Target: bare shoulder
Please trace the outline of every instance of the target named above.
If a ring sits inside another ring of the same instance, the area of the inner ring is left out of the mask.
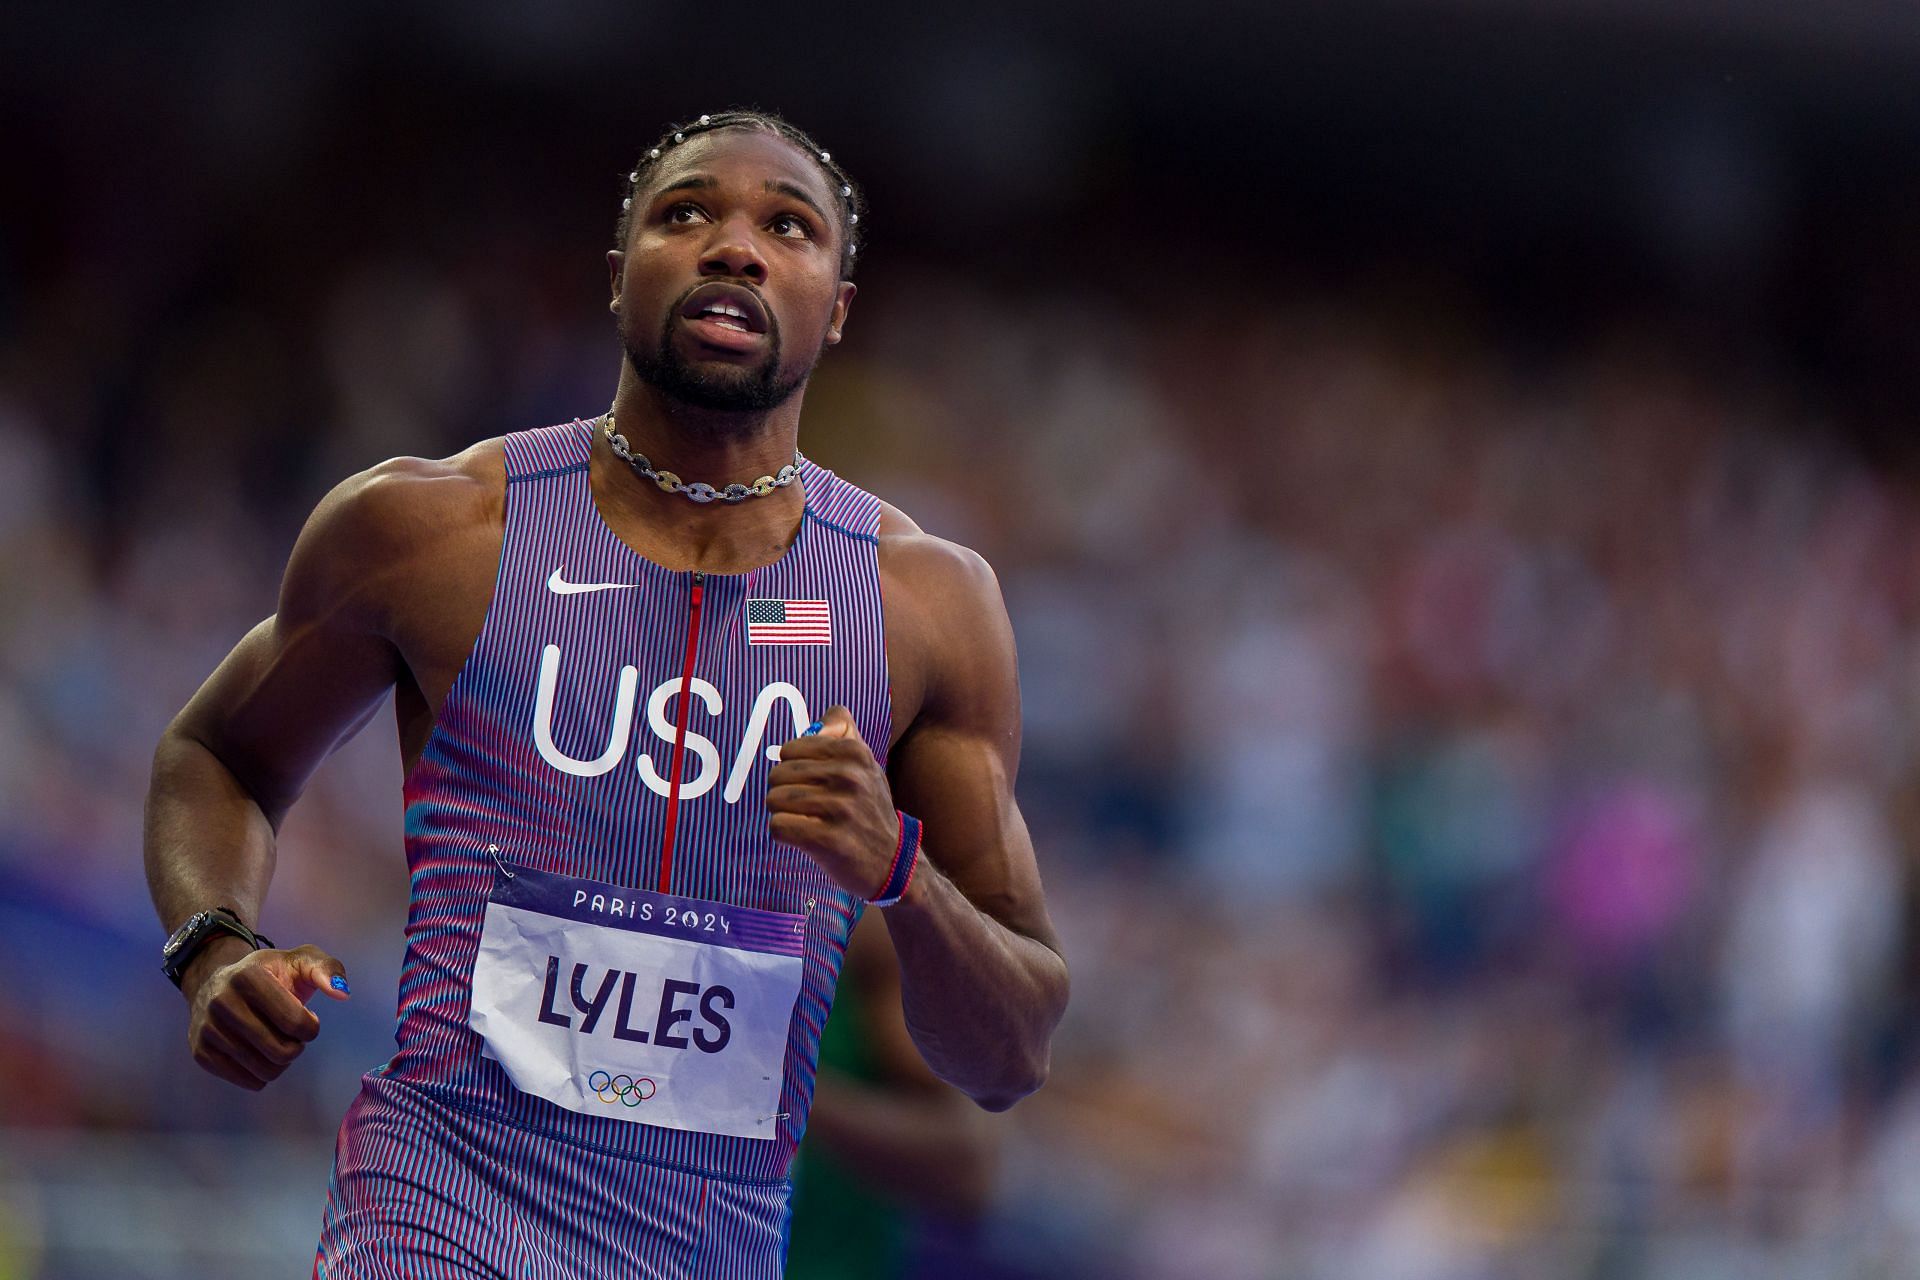
[[[323,499],[314,513],[313,522],[353,544],[362,538],[391,548],[394,541],[481,519],[501,509],[505,485],[501,440],[485,440],[447,458],[394,457],[343,480]]]
[[[968,546],[927,533],[896,506],[883,502],[878,531],[880,569],[892,585],[897,585],[918,600],[931,599],[941,606],[965,604],[958,596],[972,597],[977,604],[999,606],[1000,596],[997,577],[987,560]]]
[[[502,441],[491,438],[446,458],[395,457],[342,480],[318,503],[296,542],[282,586],[279,613],[297,616],[317,612],[353,615],[372,629],[385,631],[396,599],[416,587],[420,576],[436,572],[458,576],[466,560],[496,558],[503,521],[505,484]]]
[[[915,616],[938,617],[943,627],[968,628],[975,623],[1004,619],[1005,611],[996,574],[981,554],[959,543],[927,533],[898,508],[883,502],[878,532],[878,563],[885,587],[906,604]]]
[[[915,706],[934,715],[955,713],[980,700],[1016,699],[1013,636],[998,578],[984,556],[964,545],[926,532],[901,510],[883,502],[878,532],[878,559],[890,639],[889,656],[893,676],[916,695]]]

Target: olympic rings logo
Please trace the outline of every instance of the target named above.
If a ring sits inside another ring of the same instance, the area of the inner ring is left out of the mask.
[[[630,1108],[639,1106],[657,1093],[657,1085],[652,1079],[642,1076],[636,1077],[625,1074],[614,1075],[604,1070],[596,1070],[590,1074],[587,1083],[589,1090],[604,1104],[611,1105],[618,1103]]]

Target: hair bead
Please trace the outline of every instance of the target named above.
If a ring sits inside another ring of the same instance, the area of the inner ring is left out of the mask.
[[[835,163],[831,152],[822,148],[797,127],[775,115],[748,110],[700,114],[695,121],[672,130],[649,149],[628,175],[630,190],[622,202],[621,228],[627,226],[641,178],[648,165],[662,160],[664,151],[685,142],[698,132],[740,127],[766,130],[803,149],[809,149],[823,169],[830,185],[838,185],[848,237],[843,252],[849,264],[858,247],[854,242],[860,220],[861,200],[849,176]]]

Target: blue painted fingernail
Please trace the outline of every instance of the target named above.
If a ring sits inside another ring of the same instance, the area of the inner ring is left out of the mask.
[[[814,720],[807,728],[801,736],[810,736],[816,734],[821,731],[824,726],[824,720]]]
[[[334,975],[331,979],[331,988],[344,994],[350,994],[350,989],[347,981],[343,975]]]

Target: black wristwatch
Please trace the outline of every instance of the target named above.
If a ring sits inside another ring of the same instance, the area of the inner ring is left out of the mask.
[[[222,906],[197,912],[187,919],[164,943],[162,953],[162,970],[177,988],[181,985],[183,971],[204,943],[216,934],[225,933],[245,939],[256,949],[274,947],[271,940],[247,927],[231,909]]]

